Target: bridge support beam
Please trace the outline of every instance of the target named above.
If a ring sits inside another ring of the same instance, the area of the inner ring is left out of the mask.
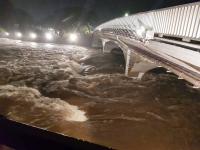
[[[102,40],[102,45],[103,49],[102,47],[103,51],[102,51],[104,55],[105,51],[105,44],[111,40],[103,39]]]
[[[130,63],[131,55],[131,51],[129,48],[127,51],[126,57],[126,61],[125,72],[125,76],[128,76],[129,75]]]
[[[157,67],[156,65],[152,63],[146,62],[140,61],[142,62],[134,63],[134,64],[131,70],[130,71],[129,75],[134,77],[140,80],[142,79],[142,78],[145,74],[147,72],[153,69],[157,68]]]

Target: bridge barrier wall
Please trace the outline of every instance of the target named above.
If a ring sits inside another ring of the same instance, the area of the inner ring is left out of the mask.
[[[152,11],[140,13],[125,17],[117,18],[107,22],[97,27],[96,30],[97,31],[107,32],[132,38],[144,38],[149,39],[153,38],[152,33],[152,32],[161,36],[165,35],[168,36],[191,40],[200,41],[200,2],[195,2],[197,3],[193,3],[166,8]]]

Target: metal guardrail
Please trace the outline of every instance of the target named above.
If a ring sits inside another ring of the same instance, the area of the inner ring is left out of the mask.
[[[1,145],[5,145],[11,147],[12,149],[23,150],[43,150],[47,149],[52,150],[50,149],[65,150],[111,150],[111,148],[110,148],[93,143],[92,143],[64,135],[57,133],[56,133],[32,126],[31,126],[11,120],[8,119],[3,116],[0,115],[0,127],[1,125],[0,132],[0,143]],[[1,147],[0,148],[2,150]]]
[[[96,28],[96,31],[111,32],[115,34],[120,35],[127,36],[131,38],[140,36],[138,32],[136,31],[143,30],[147,30],[145,31],[151,30],[156,34],[163,35],[185,39],[191,40],[200,41],[200,2],[195,2],[197,3],[193,3],[166,8],[152,11],[140,13],[125,17],[117,18],[101,25]],[[145,29],[141,29],[141,27],[143,28]]]

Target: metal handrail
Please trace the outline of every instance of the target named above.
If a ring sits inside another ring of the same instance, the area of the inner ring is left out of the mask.
[[[200,41],[200,2],[194,2],[196,3],[191,3],[183,5],[176,6],[162,9],[145,12],[139,13],[126,17],[122,17],[114,19],[103,24],[97,27],[96,30],[100,31],[104,31],[108,29],[115,31],[120,31],[122,35],[127,35],[127,31],[129,33],[135,33],[138,29],[141,26],[145,26],[145,28],[147,28],[152,29],[154,33],[167,36],[183,38],[184,39]]]

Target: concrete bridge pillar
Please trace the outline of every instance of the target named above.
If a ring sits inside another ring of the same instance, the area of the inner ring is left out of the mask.
[[[135,53],[134,54],[134,50],[129,48],[129,47],[119,40],[115,41],[110,40],[101,38],[103,47],[102,50],[103,53],[109,53],[115,48],[119,48],[123,51],[125,62],[125,76],[130,76],[137,79],[142,79],[143,75],[150,70],[155,68],[158,67],[154,64],[150,62],[149,62],[145,59],[139,55]]]
[[[103,49],[102,47],[103,52],[102,50],[103,54],[104,54],[106,50],[105,51],[105,47],[106,43],[110,41],[111,40],[103,39],[102,40],[102,45]]]
[[[130,71],[129,75],[135,77],[140,80],[142,79],[142,78],[145,74],[146,73],[151,70],[157,68],[157,66],[155,64],[144,61],[142,61],[138,62],[134,63],[134,64]]]
[[[129,74],[130,63],[131,57],[131,51],[129,48],[127,51],[126,57],[126,61],[125,72],[125,76],[128,76]]]

